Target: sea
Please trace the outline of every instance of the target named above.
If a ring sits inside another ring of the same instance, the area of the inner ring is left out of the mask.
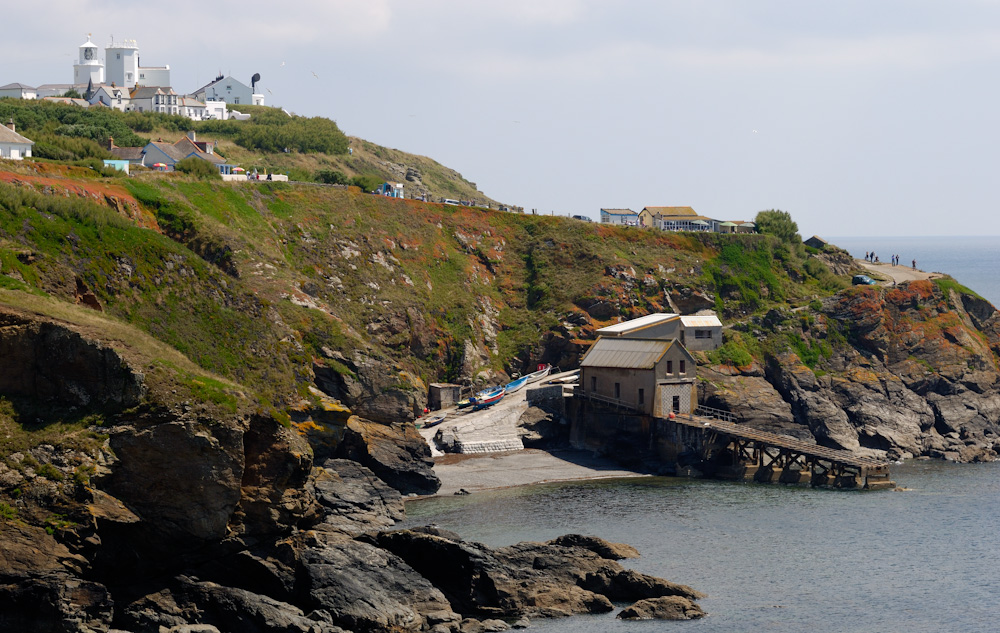
[[[636,546],[642,557],[621,563],[638,571],[688,585],[708,595],[698,602],[709,615],[702,619],[684,622],[623,622],[612,614],[532,621],[532,630],[548,633],[596,633],[621,632],[748,633],[752,632],[887,633],[996,632],[1000,623],[1000,463],[956,464],[938,461],[914,460],[891,467],[897,490],[849,491],[790,486],[659,477],[540,484],[452,497],[431,498],[408,502],[405,527],[432,523],[493,547],[524,541],[545,541],[567,533],[588,534]],[[921,269],[948,273],[995,304],[1000,300],[1000,237],[940,238],[833,238],[828,240],[860,257],[873,249],[884,262],[892,253],[908,264],[914,258]]]
[[[946,273],[963,285],[973,290],[996,306],[1000,304],[1000,236],[948,236],[944,237],[835,237],[825,238],[828,242],[846,250],[858,258],[864,258],[866,252],[874,252],[881,262],[890,262],[891,255],[899,255],[900,265],[911,266],[914,259],[918,268],[925,271]]]

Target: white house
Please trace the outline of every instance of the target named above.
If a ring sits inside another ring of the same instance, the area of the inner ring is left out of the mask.
[[[95,89],[89,101],[91,105],[100,103],[106,106],[123,112],[131,110],[131,97],[129,91],[123,87],[103,85]]]
[[[0,158],[18,160],[31,156],[31,150],[34,142],[24,137],[16,132],[15,125],[12,118],[5,127],[0,127]]]
[[[0,98],[5,97],[20,99],[32,100],[37,98],[37,93],[35,88],[19,83],[12,83],[0,87]]]
[[[254,94],[251,87],[230,76],[224,76],[220,75],[210,83],[194,92],[191,96],[203,102],[214,101],[223,101],[231,105],[264,105],[263,95]]]
[[[638,213],[629,209],[608,209],[602,208],[600,211],[600,222],[605,223],[634,226],[638,226]]]
[[[206,104],[190,97],[180,97],[178,100],[179,114],[193,120],[199,121],[206,119],[208,113]]]
[[[156,112],[175,115],[179,114],[178,95],[169,87],[163,87],[153,86],[149,87],[137,86],[130,96],[131,103],[137,112]]]
[[[206,110],[206,112],[203,119],[226,120],[228,117],[228,111],[225,101],[208,100],[204,102]]]

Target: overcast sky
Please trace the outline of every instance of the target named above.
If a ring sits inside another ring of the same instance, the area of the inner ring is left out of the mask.
[[[6,40],[0,83],[70,83],[78,48],[91,32],[102,53],[110,39],[137,39],[142,65],[170,65],[174,90],[189,93],[224,72],[245,81],[256,71],[267,102],[302,115],[331,117],[349,134],[437,160],[461,172],[490,197],[544,213],[597,215],[600,207],[691,206],[700,213],[725,220],[751,219],[761,209],[778,208],[792,213],[804,235],[1000,235],[1000,191],[997,174],[1000,47],[1000,0],[677,1],[665,0],[307,0],[235,3],[50,0],[5,6]]]

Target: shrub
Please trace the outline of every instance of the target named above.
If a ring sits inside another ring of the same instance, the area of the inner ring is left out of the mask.
[[[377,175],[371,174],[362,174],[351,179],[350,184],[359,187],[365,192],[372,192],[385,181]]]
[[[322,170],[318,170],[315,174],[314,177],[317,182],[329,184],[346,185],[351,182],[344,173],[338,170],[326,169]]]
[[[221,179],[221,175],[217,167],[213,164],[201,158],[192,156],[184,159],[175,164],[175,170],[184,173],[203,179],[213,179],[217,180]]]
[[[62,481],[64,477],[63,473],[49,463],[39,465],[35,470],[36,474],[52,481]]]

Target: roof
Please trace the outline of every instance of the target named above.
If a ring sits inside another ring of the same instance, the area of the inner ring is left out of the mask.
[[[0,86],[0,90],[11,90],[15,89],[28,90],[35,90],[35,88],[24,84],[18,83],[12,83],[2,86]]]
[[[722,324],[719,318],[714,314],[712,315],[686,315],[680,317],[683,326],[688,328],[695,327],[722,327]]]
[[[131,94],[131,99],[138,99],[149,98],[158,94],[167,95],[177,95],[170,87],[146,86],[136,86],[136,87]]]
[[[655,313],[648,315],[613,325],[596,330],[597,335],[612,335],[616,336],[625,333],[634,331],[676,319],[680,315],[673,313]]]
[[[52,102],[77,105],[83,107],[89,107],[89,103],[86,99],[78,98],[58,97],[51,96],[42,98],[42,101]]]
[[[638,213],[629,209],[602,208],[600,211],[606,213],[614,215],[638,215]]]
[[[190,107],[206,107],[205,103],[193,98],[189,97],[179,97],[178,102],[179,105]]]
[[[698,216],[691,206],[683,206],[679,207],[675,206],[648,206],[643,209],[653,214],[658,214],[666,216]]]
[[[699,221],[706,222],[715,221],[714,219],[707,216],[693,215],[669,215],[657,214],[658,219],[665,222],[684,222],[682,221],[695,222]]]
[[[28,139],[7,127],[5,124],[0,127],[0,142],[5,143],[35,144],[32,140]]]
[[[603,367],[637,369],[652,369],[675,342],[671,340],[611,338],[602,338],[597,340],[581,361],[581,367]]]
[[[825,244],[829,243],[821,237],[815,235],[805,241],[817,241],[824,244]]]
[[[113,147],[109,151],[112,155],[119,159],[125,160],[136,161],[141,159],[143,154],[143,147]]]

